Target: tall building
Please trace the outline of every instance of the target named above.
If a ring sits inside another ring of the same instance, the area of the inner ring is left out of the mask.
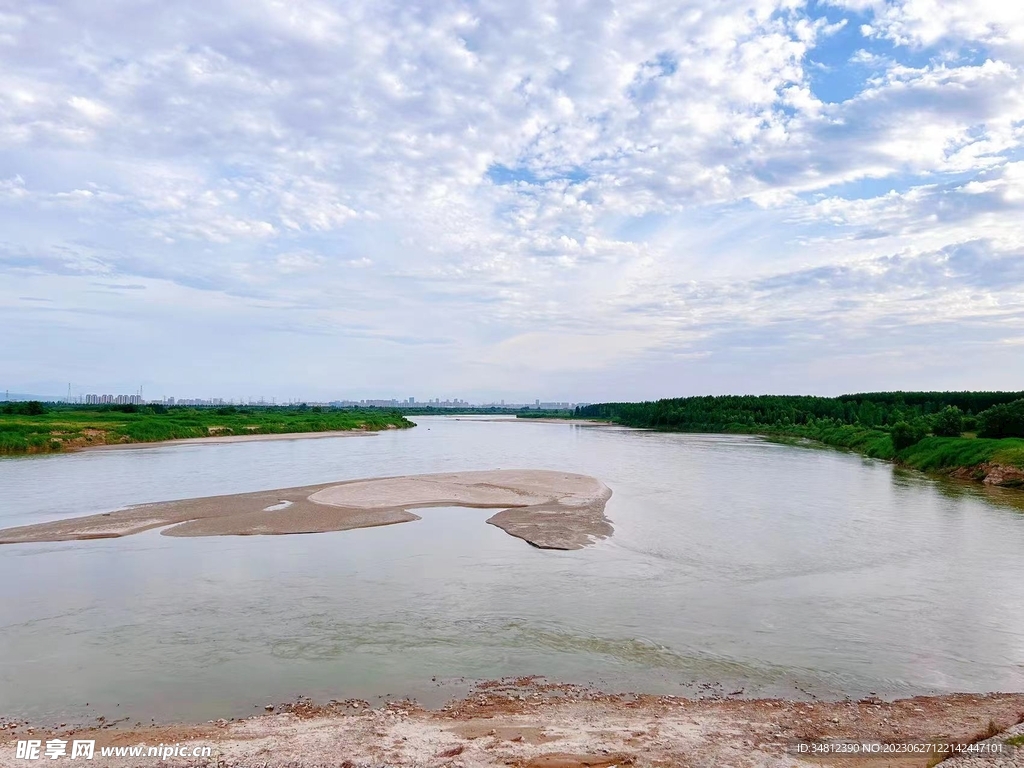
[[[95,394],[86,394],[84,400],[85,404],[120,404],[118,405],[130,404],[137,405],[142,404],[142,396],[137,394],[129,395],[116,395],[105,394],[101,395]]]

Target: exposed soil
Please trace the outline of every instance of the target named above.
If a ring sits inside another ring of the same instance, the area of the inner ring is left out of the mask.
[[[123,441],[118,443],[104,444],[82,443],[66,443],[66,448],[92,451],[115,450],[133,450],[176,445],[207,444],[308,439],[362,436],[373,435],[377,432],[360,428],[345,430],[336,430],[316,432],[298,432],[263,434],[246,434],[224,435],[217,434],[226,427],[209,427],[210,437],[189,438],[144,442],[135,442]],[[384,429],[395,429],[394,425],[388,425]],[[260,429],[257,425],[248,429]]]
[[[273,712],[242,720],[182,726],[112,727],[108,725],[86,730],[28,731],[24,724],[0,732],[0,768],[27,764],[14,758],[14,740],[28,738],[97,739],[97,753],[91,765],[127,767],[158,765],[154,758],[107,758],[99,755],[100,746],[176,744],[213,745],[213,757],[205,761],[169,758],[162,766],[205,765],[274,768],[316,766],[419,768],[449,766],[453,768],[609,768],[616,765],[643,768],[685,768],[691,766],[855,766],[921,768],[937,763],[940,753],[888,758],[803,758],[796,753],[796,743],[845,738],[893,743],[971,743],[1013,727],[1024,719],[1024,694],[955,695],[886,701],[804,702],[723,698],[699,700],[634,694],[608,695],[575,686],[547,684],[527,678],[486,683],[470,696],[433,712],[407,702],[394,702],[376,709],[357,699],[318,705],[306,700],[273,706]],[[977,757],[964,764],[975,767],[1023,764],[1009,745],[998,762]]]
[[[960,480],[969,480],[981,482],[986,485],[1008,488],[1024,488],[1024,469],[1017,467],[987,462],[972,466],[957,468],[949,473],[950,477]]]

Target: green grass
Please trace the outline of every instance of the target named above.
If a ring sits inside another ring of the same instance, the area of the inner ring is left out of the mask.
[[[131,442],[152,442],[217,435],[276,434],[365,429],[376,430],[392,427],[405,428],[413,426],[403,415],[393,411],[292,408],[241,408],[202,409],[172,407],[161,413],[143,405],[134,413],[102,408],[54,407],[39,415],[0,413],[0,454],[51,452],[91,445]]]
[[[989,462],[1024,468],[1024,439],[1014,438],[993,439],[960,437],[954,438],[928,437],[918,443],[900,452],[898,457],[901,462],[914,468],[926,471],[939,471],[972,466],[985,462]]]
[[[895,458],[895,451],[891,437],[887,431],[851,425],[820,427],[804,427],[807,436],[831,446],[847,449],[875,458],[889,460]]]
[[[941,437],[928,437],[899,452],[895,451],[890,435],[886,431],[848,425],[823,428],[797,426],[787,429],[780,434],[799,436],[819,441],[827,445],[851,450],[873,458],[895,461],[904,466],[926,472],[946,472],[960,468],[971,467],[987,462],[1024,468],[1024,438],[987,439],[972,437],[947,438]]]

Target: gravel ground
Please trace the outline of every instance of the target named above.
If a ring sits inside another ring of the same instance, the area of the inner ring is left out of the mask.
[[[1024,694],[955,695],[883,701],[806,702],[725,697],[691,699],[630,694],[608,695],[575,686],[548,684],[529,678],[485,683],[474,693],[439,710],[426,710],[406,701],[375,708],[356,700],[319,705],[307,700],[274,706],[270,712],[242,720],[190,725],[49,730],[0,722],[0,768],[34,764],[16,757],[15,741],[28,738],[96,739],[97,751],[90,765],[129,768],[145,766],[219,766],[245,768],[310,768],[329,765],[344,768],[609,768],[620,765],[641,768],[685,768],[731,766],[778,768],[802,766],[926,768],[939,762],[936,754],[888,757],[800,756],[795,745],[847,738],[895,743],[996,743],[1024,730]],[[101,756],[100,748],[141,745],[211,746],[211,758],[171,757],[162,762],[152,757]],[[953,757],[944,765],[974,768],[1024,765],[1024,752],[1008,746],[1002,756]],[[63,765],[87,761],[59,758],[42,764]],[[982,740],[998,732],[997,739]]]

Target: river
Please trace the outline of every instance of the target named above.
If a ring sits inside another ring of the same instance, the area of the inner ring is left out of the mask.
[[[143,721],[190,721],[247,715],[301,694],[320,700],[411,696],[435,706],[476,680],[533,674],[615,690],[685,695],[741,694],[831,698],[1024,689],[1024,524],[1019,491],[1000,495],[942,482],[843,452],[782,444],[745,436],[666,434],[610,427],[443,417],[415,417],[417,428],[365,436],[157,447],[0,460],[0,528],[105,511],[136,503],[252,491],[364,477],[493,468],[562,469],[597,476],[614,491],[606,511],[615,535],[582,551],[540,551],[484,523],[493,510],[422,509],[422,521],[378,528],[299,536],[171,538],[152,531],[123,539],[0,546],[0,715],[72,722],[98,716]]]

